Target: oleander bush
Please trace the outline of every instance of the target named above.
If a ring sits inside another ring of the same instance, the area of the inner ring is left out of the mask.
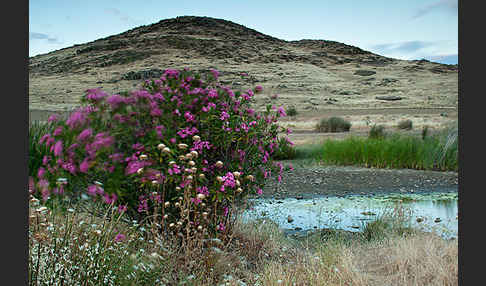
[[[149,218],[164,232],[186,238],[211,233],[225,234],[231,231],[232,208],[246,196],[253,193],[261,194],[265,180],[274,177],[280,181],[283,164],[273,161],[272,156],[281,145],[277,133],[284,130],[278,124],[278,117],[286,116],[285,109],[268,105],[265,112],[258,113],[249,107],[253,97],[263,89],[259,86],[245,91],[234,91],[218,82],[218,73],[215,69],[206,75],[201,75],[187,69],[181,70],[167,69],[160,79],[144,81],[140,89],[121,94],[108,94],[100,89],[88,89],[82,100],[82,105],[65,120],[50,116],[44,133],[31,138],[37,145],[35,163],[29,161],[29,192],[46,204],[63,196],[84,197],[114,205],[131,217],[140,220]]]

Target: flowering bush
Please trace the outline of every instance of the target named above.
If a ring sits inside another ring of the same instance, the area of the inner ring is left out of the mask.
[[[203,79],[200,75],[188,70],[168,70],[156,80],[144,81],[141,88],[130,93],[109,95],[100,89],[88,89],[82,100],[82,106],[76,110],[64,121],[54,117],[48,119],[52,132],[44,134],[38,141],[51,152],[44,156],[35,176],[29,178],[29,192],[46,201],[63,194],[79,194],[119,206],[120,210],[139,218],[155,213],[159,218],[158,223],[167,230],[177,232],[183,229],[188,233],[224,232],[227,228],[226,219],[233,203],[252,193],[261,194],[265,179],[274,176],[281,181],[282,163],[273,162],[271,155],[278,150],[278,132],[283,130],[277,123],[278,118],[286,115],[284,109],[267,106],[266,111],[260,114],[250,108],[251,100],[260,89],[233,92],[230,88],[217,83],[218,71],[214,70]],[[84,181],[83,189],[75,187]]]

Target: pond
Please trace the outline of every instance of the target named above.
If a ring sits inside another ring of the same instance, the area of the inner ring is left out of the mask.
[[[401,211],[408,222],[410,226],[426,231],[433,231],[447,238],[456,238],[458,231],[458,192],[445,192],[443,193],[399,194],[378,195],[372,196],[353,195],[342,197],[317,197],[310,199],[300,199],[290,198],[277,200],[259,198],[249,200],[251,207],[243,213],[243,219],[248,220],[263,218],[270,219],[288,232],[292,230],[303,231],[326,228],[354,231],[362,231],[368,222],[375,220],[387,213]]]

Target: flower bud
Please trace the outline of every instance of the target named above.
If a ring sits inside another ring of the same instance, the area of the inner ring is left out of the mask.
[[[162,150],[162,152],[166,153],[170,153],[170,148],[166,147],[165,146]]]
[[[143,172],[143,168],[139,168],[137,171],[137,174],[142,174]]]
[[[205,177],[205,175],[206,174],[203,173],[199,174],[199,178],[202,179],[206,178]]]
[[[179,208],[180,207],[180,203],[178,202],[176,202],[175,205],[176,208]]]
[[[176,191],[180,191],[181,189],[178,185],[176,188]]]
[[[175,164],[177,163],[175,161],[171,161],[167,164],[170,166],[174,165]]]
[[[186,177],[187,180],[192,181],[193,180],[193,176],[191,175],[190,175]]]
[[[201,136],[195,135],[192,137],[193,141],[197,141],[195,142],[200,141],[201,138],[199,137]]]
[[[160,183],[156,180],[153,180],[151,183],[154,185],[158,185]]]
[[[162,217],[165,219],[169,218],[168,217],[168,215],[166,214]]]
[[[189,160],[193,158],[193,155],[191,153],[187,153],[185,156],[185,159]]]
[[[190,152],[193,156],[195,158],[199,157],[198,156],[198,152],[194,150]]]
[[[244,190],[240,187],[237,188],[237,193],[242,193],[243,191]]]
[[[197,168],[195,167],[193,167],[190,169],[192,173],[196,173],[197,172]]]
[[[175,227],[175,224],[174,223],[170,223],[169,226],[171,228]]]
[[[222,177],[221,176],[217,176],[216,179],[218,182],[222,183],[223,181]]]
[[[178,226],[182,226],[184,224],[180,221],[178,221],[177,224]]]
[[[143,154],[139,156],[140,160],[144,160],[148,159],[148,156],[144,154]]]
[[[169,207],[170,206],[170,202],[165,202],[164,205],[165,207]]]
[[[197,228],[198,231],[202,231],[203,229],[203,228],[200,224]]]
[[[239,178],[240,176],[240,172],[236,171],[234,172],[233,173],[234,177]]]
[[[187,144],[181,143],[179,145],[178,143],[178,148],[183,150],[187,148],[189,146]]]
[[[189,166],[194,166],[197,164],[195,162],[191,160],[191,161],[188,162]]]
[[[203,212],[202,215],[204,219],[207,219],[208,213],[209,212]]]
[[[157,148],[160,150],[162,150],[166,147],[165,144],[161,143],[157,145]]]
[[[240,186],[241,185],[239,180],[235,180],[235,182],[236,186]]]
[[[219,161],[218,160],[215,164],[216,167],[221,168],[223,166],[223,162]]]
[[[204,200],[206,197],[207,196],[201,193],[199,193],[198,195],[197,193],[197,198],[201,200]]]
[[[254,179],[253,175],[250,175],[246,176],[246,180],[247,179],[251,181],[255,180]]]
[[[183,155],[179,155],[178,158],[180,161],[183,161],[187,158]]]

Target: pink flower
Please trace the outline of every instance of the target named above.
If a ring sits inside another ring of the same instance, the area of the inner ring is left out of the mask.
[[[262,195],[263,194],[263,190],[261,188],[257,188],[257,193],[258,195]]]
[[[286,113],[283,107],[279,107],[278,109],[278,113],[281,117],[285,117],[286,115]]]
[[[126,212],[127,210],[127,205],[119,205],[118,208],[118,212],[121,213]]]
[[[230,116],[227,112],[223,110],[221,113],[220,120],[222,121],[226,120],[230,118]]]
[[[79,141],[83,141],[87,139],[92,136],[93,130],[90,128],[88,128],[84,130],[78,135],[77,140]]]
[[[112,193],[114,194],[107,194],[105,193],[103,197],[106,204],[110,204],[114,203],[117,199],[117,198],[116,194]]]
[[[54,114],[52,116],[51,114],[48,118],[48,123],[57,121],[58,119],[58,115]]]
[[[255,92],[259,93],[260,92],[263,90],[262,86],[259,85],[255,87]]]
[[[88,168],[89,170],[90,164],[91,162],[87,159],[89,158],[85,158],[82,163],[81,163],[79,168],[80,172],[85,173],[87,173]]]
[[[53,133],[53,136],[58,136],[62,133],[63,129],[63,128],[64,127],[60,126],[56,128]]]
[[[63,144],[62,140],[58,140],[54,146],[54,152],[55,156],[61,156],[63,151]]]
[[[120,233],[119,233],[115,236],[114,241],[116,242],[120,242],[124,240],[125,240],[126,236],[124,234]]]
[[[38,172],[37,170],[37,178],[41,179],[44,178],[44,173],[45,175],[46,171],[44,168],[40,167],[39,170]]]

